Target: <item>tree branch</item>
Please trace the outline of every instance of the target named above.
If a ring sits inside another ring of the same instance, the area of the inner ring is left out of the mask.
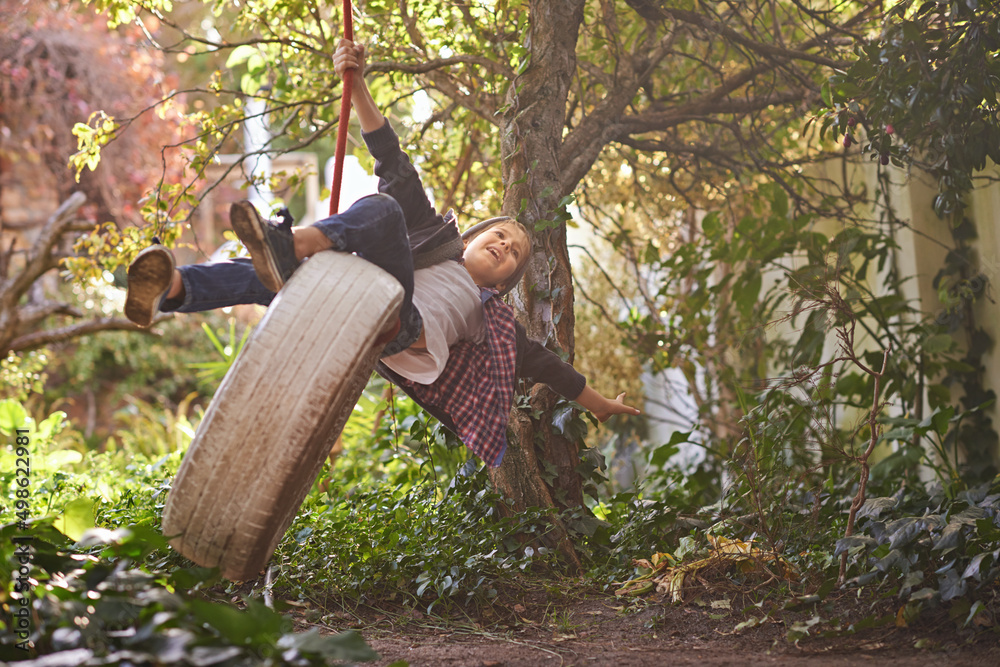
[[[75,221],[75,212],[87,201],[84,193],[78,191],[69,197],[48,220],[29,252],[25,268],[13,280],[0,282],[0,308],[14,308],[20,299],[40,276],[54,267],[53,249],[59,242],[62,235]]]
[[[734,43],[744,47],[756,53],[772,59],[793,60],[810,62],[834,69],[842,68],[846,62],[817,55],[804,50],[773,45],[756,41],[718,21],[712,19],[700,13],[692,11],[667,7],[661,7],[662,11],[676,21],[696,26],[721,36]],[[806,48],[815,44],[815,40],[808,40]]]
[[[440,70],[458,64],[469,64],[482,66],[492,73],[502,77],[513,78],[515,74],[513,70],[498,62],[485,57],[472,55],[458,55],[452,57],[435,59],[421,62],[409,63],[394,61],[379,61],[370,63],[365,70],[365,75],[373,72],[392,73],[425,74],[435,70]]]
[[[9,344],[9,351],[18,352],[37,348],[47,345],[102,331],[118,330],[123,331],[134,331],[151,335],[160,335],[151,329],[140,327],[128,320],[119,318],[99,318],[70,326],[61,328],[37,332],[16,338]],[[172,318],[172,315],[160,317],[154,320],[154,324]]]
[[[837,69],[844,66],[846,62],[808,52],[827,41],[828,32],[806,39],[793,48],[768,44],[749,38],[722,22],[696,12],[657,6],[663,13],[663,17],[717,34],[728,41],[765,57],[767,61],[752,64],[724,79],[712,90],[689,102],[665,111],[640,113],[633,116],[622,116],[628,105],[608,103],[611,98],[625,98],[630,104],[644,83],[671,53],[672,32],[659,39],[649,51],[635,50],[632,55],[631,66],[636,75],[621,80],[580,124],[565,137],[560,153],[560,164],[563,170],[562,191],[571,192],[589,170],[609,141],[622,140],[625,135],[664,129],[691,120],[688,116],[702,116],[710,114],[741,114],[775,105],[794,103],[809,94],[805,86],[782,93],[741,100],[730,99],[731,95],[767,71],[773,71],[788,63],[801,62]],[[844,26],[854,25],[863,20],[877,3],[870,3],[844,22]]]
[[[46,302],[40,304],[28,306],[20,309],[17,319],[19,323],[19,329],[23,330],[30,329],[49,316],[56,314],[60,314],[78,318],[83,317],[84,313],[77,308],[70,304],[61,302]]]

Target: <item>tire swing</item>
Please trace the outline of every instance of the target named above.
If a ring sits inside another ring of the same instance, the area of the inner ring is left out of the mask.
[[[397,321],[404,290],[386,271],[350,254],[322,251],[303,263],[279,292],[214,396],[174,480],[163,514],[162,531],[176,550],[199,565],[220,568],[222,576],[235,581],[255,578],[265,567],[313,483],[373,371],[388,331]],[[345,73],[330,212],[336,214],[350,109],[351,72]],[[353,39],[349,0],[344,0],[345,38]]]

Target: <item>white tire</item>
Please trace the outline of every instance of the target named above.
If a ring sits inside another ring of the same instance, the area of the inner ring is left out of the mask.
[[[256,577],[266,565],[317,476],[331,444],[345,424],[379,358],[375,340],[397,319],[404,292],[398,282],[383,270],[355,256],[337,252],[321,252],[303,263],[276,297],[215,394],[175,478],[163,512],[162,529],[174,548],[200,566],[219,566],[223,576],[236,582]]]

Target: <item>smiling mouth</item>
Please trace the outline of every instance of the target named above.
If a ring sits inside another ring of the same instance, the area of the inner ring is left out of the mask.
[[[488,248],[488,250],[495,259],[499,261],[500,257],[499,252],[494,248]]]

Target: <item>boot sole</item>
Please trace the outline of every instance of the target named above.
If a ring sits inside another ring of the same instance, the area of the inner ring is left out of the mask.
[[[261,283],[271,291],[277,293],[284,284],[279,268],[265,240],[265,233],[264,224],[254,206],[248,202],[244,201],[232,204],[230,211],[230,222],[234,231],[249,252],[254,269]]]
[[[143,250],[127,269],[128,282],[124,313],[129,320],[143,328],[150,327],[159,308],[161,299],[168,291],[172,282],[175,265],[171,254],[164,246],[156,245]]]

